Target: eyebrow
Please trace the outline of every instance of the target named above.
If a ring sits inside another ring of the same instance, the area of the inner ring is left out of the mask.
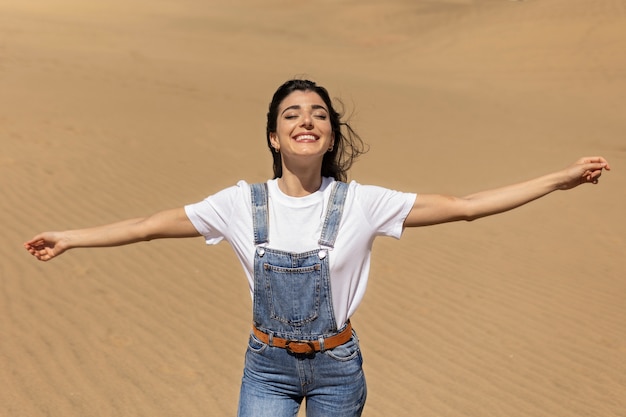
[[[293,105],[284,109],[282,113],[281,111],[281,115],[285,113],[286,111],[291,110],[301,110],[302,107],[299,105]],[[310,107],[314,110],[322,109],[328,113],[329,113],[328,109],[322,105],[314,104]]]

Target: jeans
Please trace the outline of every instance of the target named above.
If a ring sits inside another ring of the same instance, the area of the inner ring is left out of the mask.
[[[245,362],[245,366],[241,389],[238,416],[243,417],[295,417],[303,400],[306,396],[306,417],[357,417],[361,415],[365,403],[367,390],[362,365],[362,358],[357,336],[354,332],[352,339],[341,346],[311,355],[295,355],[284,349],[270,346],[259,341],[254,335],[250,336]]]

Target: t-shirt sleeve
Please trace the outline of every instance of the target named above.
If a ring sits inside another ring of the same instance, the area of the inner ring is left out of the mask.
[[[199,202],[185,206],[185,211],[189,219],[199,233],[204,236],[207,244],[215,245],[228,237],[229,231],[229,227],[232,223],[232,218],[234,214],[234,209],[240,202],[244,187],[249,187],[244,181],[240,181],[237,185],[225,189],[214,194]]]
[[[355,199],[373,229],[375,234],[379,236],[388,236],[399,239],[403,230],[403,225],[406,218],[413,206],[416,198],[416,194],[401,192],[377,186],[369,185],[362,185],[353,181],[351,184],[355,191]]]

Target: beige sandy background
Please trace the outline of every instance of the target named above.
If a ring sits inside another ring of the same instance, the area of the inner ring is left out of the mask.
[[[0,221],[0,417],[235,416],[251,305],[242,271],[227,244],[206,248],[201,239],[149,242],[121,248],[73,251],[50,263],[37,263],[20,245],[38,231],[92,226],[194,202],[239,180],[260,181],[271,175],[270,156],[264,145],[264,117],[271,94],[286,78],[307,76],[319,82],[343,100],[347,114],[372,150],[352,170],[352,179],[407,191],[465,194],[560,169],[583,155],[603,154],[614,166],[597,185],[556,193],[513,212],[484,220],[407,231],[401,240],[377,240],[369,291],[353,322],[361,337],[370,392],[364,416],[535,417],[626,416],[626,100],[626,2],[619,0],[282,1],[219,0],[1,0],[0,5]]]

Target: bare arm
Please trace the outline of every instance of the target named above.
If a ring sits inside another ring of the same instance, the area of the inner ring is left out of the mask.
[[[72,248],[85,247],[105,247],[118,246],[160,238],[178,238],[200,236],[197,231],[186,215],[184,208],[179,208],[162,211],[148,217],[131,219],[106,225],[90,228],[64,231],[60,232],[46,232],[36,235],[30,240],[24,243],[24,248],[39,260],[47,261]]]
[[[432,194],[418,195],[414,205],[404,223],[404,227],[413,227],[438,224],[452,221],[465,220],[469,221],[510,210],[537,199],[557,190],[567,190],[584,183],[597,183],[603,169],[610,170],[608,162],[603,157],[586,157],[579,160],[568,168],[527,181],[462,197],[456,197]]]

